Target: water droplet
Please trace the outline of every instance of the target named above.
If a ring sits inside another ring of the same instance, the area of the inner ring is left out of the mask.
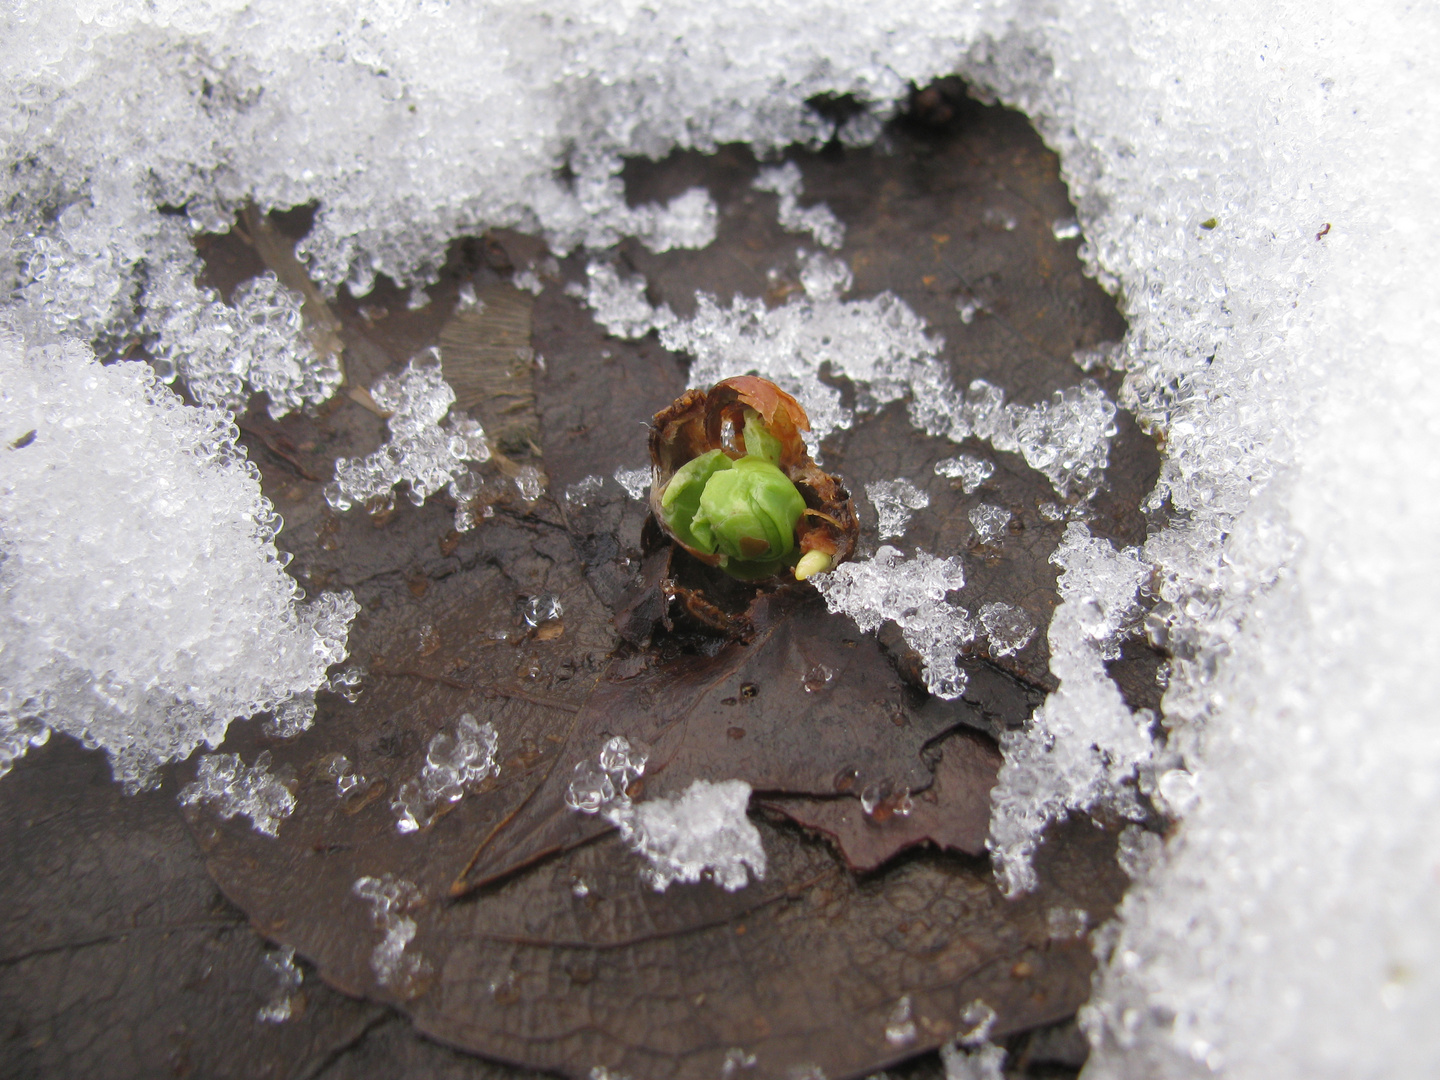
[[[823,664],[816,664],[806,672],[803,682],[804,689],[810,693],[818,692],[828,689],[835,680],[836,674],[834,670]]]
[[[491,984],[492,997],[498,1005],[511,1005],[520,1000],[520,993],[519,980],[515,973],[512,971],[505,974],[504,978]]]
[[[563,614],[563,606],[558,597],[548,593],[529,597],[523,607],[522,616],[527,626],[534,628],[561,618]]]
[[[1053,940],[1062,940],[1080,938],[1085,934],[1089,919],[1088,912],[1080,908],[1068,908],[1060,906],[1055,906],[1048,909],[1046,914],[1047,934]]]
[[[566,802],[572,809],[588,814],[596,813],[615,798],[616,790],[609,773],[590,761],[581,761],[575,765],[574,774],[566,793]]]
[[[885,1030],[886,1041],[893,1047],[902,1047],[914,1042],[917,1036],[917,1031],[912,1014],[912,1003],[909,995],[905,995],[899,1000],[889,1016]]]
[[[860,799],[863,812],[868,816],[873,817],[891,793],[892,784],[889,779],[873,781],[863,788]]]
[[[623,791],[644,773],[649,754],[648,749],[638,742],[633,744],[623,736],[615,736],[608,740],[602,748],[599,758],[599,766],[613,781],[617,790]]]

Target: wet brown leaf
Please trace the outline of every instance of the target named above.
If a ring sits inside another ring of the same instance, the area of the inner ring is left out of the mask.
[[[264,930],[316,959],[327,979],[344,990],[400,1004],[424,1033],[490,1056],[583,1077],[598,1065],[630,1076],[713,1079],[731,1050],[756,1057],[751,1075],[769,1080],[813,1065],[838,1080],[867,1074],[955,1036],[967,1006],[979,999],[997,1011],[996,1038],[1069,1015],[1088,994],[1092,958],[1085,940],[1052,940],[1046,915],[1053,908],[1085,910],[1093,922],[1108,916],[1122,889],[1110,837],[1084,823],[1058,830],[1043,854],[1041,890],[1014,903],[1000,898],[985,864],[930,856],[901,863],[876,880],[858,882],[820,847],[784,829],[760,826],[770,865],[766,879],[732,895],[706,883],[655,893],[638,876],[635,857],[613,837],[576,849],[491,889],[455,902],[444,899],[445,879],[417,844],[409,857],[335,845],[318,854],[292,820],[272,842],[231,823],[208,838],[212,871]],[[358,876],[378,873],[383,865],[415,884],[422,899],[406,910],[416,929],[403,954],[419,968],[414,978],[386,986],[373,963],[385,934],[350,888]],[[904,996],[910,996],[915,1035],[886,1036]]]
[[[858,873],[875,871],[901,851],[924,844],[977,856],[984,854],[990,815],[990,791],[994,786],[1002,759],[992,742],[975,733],[959,733],[947,738],[934,749],[941,755],[934,769],[934,783],[909,799],[911,809],[903,814],[890,799],[881,803],[882,813],[866,814],[856,800],[844,798],[816,799],[764,796],[757,803],[829,838],[837,845],[850,869]]]
[[[68,737],[54,736],[48,746],[32,751],[0,785],[0,847],[6,863],[0,886],[0,1075],[8,1077],[76,1077],[141,1080],[164,1076],[200,1076],[226,1080],[300,1080],[343,1056],[387,1011],[375,1004],[347,999],[328,988],[309,970],[292,1002],[293,1018],[285,1023],[260,1023],[256,1017],[279,987],[276,974],[263,963],[268,947],[233,906],[219,895],[175,808],[174,788],[127,797],[113,781],[103,753],[85,751]]]
[[[476,291],[477,306],[456,311],[441,328],[438,345],[445,379],[456,392],[456,405],[479,420],[491,441],[507,456],[538,451],[539,432],[533,383],[534,355],[531,345],[531,321],[534,296],[498,280]]]
[[[402,1007],[426,1034],[490,1057],[584,1077],[596,1065],[641,1078],[715,1077],[730,1051],[754,1055],[757,1079],[817,1066],[835,1080],[867,1074],[950,1038],[977,997],[998,1010],[997,1037],[1069,1016],[1087,994],[1093,962],[1086,940],[1050,938],[1050,910],[1084,908],[1092,926],[1110,915],[1123,887],[1108,835],[1081,821],[1054,831],[1040,854],[1041,890],[1012,904],[1000,898],[984,860],[930,851],[891,857],[920,839],[972,851],[992,758],[970,741],[969,781],[951,792],[948,753],[932,795],[957,814],[871,841],[868,822],[824,818],[858,800],[836,788],[884,778],[923,794],[932,774],[924,748],[961,724],[996,732],[1021,724],[1052,683],[1043,631],[1056,601],[1050,556],[1063,528],[1039,512],[1056,495],[1019,457],[922,437],[895,404],[826,444],[825,467],[844,477],[861,507],[863,553],[879,542],[865,484],[908,476],[932,497],[899,543],[966,557],[968,609],[994,599],[1024,607],[1040,632],[1017,656],[994,657],[978,642],[963,703],[923,701],[913,655],[890,629],[864,638],[813,600],[762,620],[756,643],[707,656],[702,639],[632,632],[618,655],[612,614],[652,627],[661,613],[625,607],[640,581],[644,502],[627,496],[613,474],[646,465],[645,422],[684,390],[684,362],[655,343],[610,340],[555,281],[532,307],[535,407],[552,497],[531,507],[500,505],[494,518],[457,537],[442,499],[416,511],[403,504],[384,527],[322,509],[317,484],[258,452],[306,587],[352,587],[364,606],[351,646],[375,671],[357,705],[324,697],[315,729],[285,744],[239,724],[226,748],[251,761],[264,748],[296,779],[298,807],[274,841],[201,810],[191,820],[217,882],[271,938],[295,945],[335,987]],[[805,202],[824,199],[846,223],[856,297],[891,288],[941,332],[955,383],[986,377],[1026,403],[1083,379],[1069,353],[1123,332],[1111,301],[1080,273],[1072,243],[1055,241],[1049,223],[1071,213],[1053,158],[1015,115],[964,106],[943,130],[892,129],[889,153],[840,150],[792,155],[806,175]],[[734,895],[706,883],[653,893],[620,840],[562,805],[569,771],[609,734],[629,734],[652,745],[642,799],[678,792],[691,778],[743,778],[876,872],[857,879],[824,842],[783,821],[760,820],[769,874]],[[626,242],[618,256],[648,276],[654,300],[688,314],[696,288],[782,300],[798,281],[797,237],[777,227],[773,197],[749,189],[757,165],[745,150],[631,166],[631,200],[667,199],[695,183],[708,185],[720,209],[720,237],[707,251],[653,254]],[[384,282],[364,304],[337,300],[352,380],[363,385],[443,337],[461,279],[482,291],[541,255],[509,235],[466,246],[418,313]],[[427,741],[467,710],[498,730],[502,771],[417,834],[400,835],[389,798],[422,767]],[[1106,488],[1095,500],[1091,529],[1129,544],[1145,534],[1138,498],[1152,483],[1155,450],[1123,417]],[[353,889],[358,878],[387,876],[414,884],[410,975],[382,980],[375,962],[386,933]],[[310,461],[370,451],[381,441],[379,419],[345,403],[318,417],[287,418],[282,429]],[[934,462],[962,450],[991,458],[997,472],[968,496],[933,474]],[[544,591],[564,601],[564,632],[548,641],[522,626],[516,604]],[[972,547],[967,513],[983,500],[1013,511],[1012,529],[998,546]],[[343,752],[371,784],[360,798],[341,798],[322,764]],[[453,900],[454,877],[492,832],[465,884],[489,883]],[[915,1036],[891,1021],[908,995]],[[835,671],[828,688],[804,689],[819,666]],[[567,282],[583,278],[584,256],[563,263]]]
[[[748,644],[730,643],[712,657],[684,656],[619,681],[601,680],[577,719],[565,748],[534,793],[486,839],[453,887],[459,893],[487,884],[556,851],[569,849],[610,829],[605,821],[570,810],[565,798],[577,764],[594,760],[607,739],[617,735],[650,750],[640,798],[676,795],[695,780],[743,779],[755,791],[847,797],[854,805],[867,788],[897,793],[928,788],[932,777],[919,752],[926,744],[962,724],[983,725],[977,709],[915,694],[906,687],[873,639],[860,634],[849,618],[830,615],[817,600],[765,599],[759,602],[757,634]]]

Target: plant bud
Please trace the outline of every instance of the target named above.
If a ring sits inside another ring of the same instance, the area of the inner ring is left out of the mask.
[[[787,556],[796,545],[795,527],[805,508],[805,503],[795,486],[774,464],[762,458],[747,456],[731,463],[731,468],[714,472],[701,493],[699,511],[692,523],[692,530],[698,539],[710,534],[713,547],[731,560],[746,562],[770,562]]]
[[[859,529],[850,498],[840,479],[821,470],[811,458],[801,433],[809,429],[808,419],[797,401],[774,383],[755,376],[736,376],[706,391],[690,390],[653,418],[649,447],[655,479],[650,498],[651,511],[663,531],[693,557],[738,579],[765,579],[791,571],[799,581],[830,569],[852,556]]]

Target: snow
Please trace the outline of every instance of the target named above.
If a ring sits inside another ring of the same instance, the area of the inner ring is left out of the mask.
[[[443,378],[438,352],[431,348],[423,357],[410,360],[398,375],[384,374],[370,390],[371,399],[388,414],[388,439],[380,448],[363,458],[338,458],[335,463],[335,479],[326,489],[326,498],[336,510],[345,511],[358,502],[377,513],[393,506],[395,488],[404,482],[409,501],[420,506],[430,494],[445,486],[465,511],[469,462],[484,463],[492,456],[481,425],[462,410],[452,409],[456,394]]]
[[[630,469],[620,468],[615,471],[613,478],[625,491],[628,497],[635,500],[643,500],[647,498],[652,482],[652,468],[647,466]]]
[[[849,615],[863,632],[877,629],[883,621],[893,621],[900,629],[905,641],[921,657],[927,689],[938,696],[954,700],[962,695],[968,679],[957,663],[958,652],[976,635],[968,610],[948,600],[948,593],[964,588],[965,576],[959,557],[940,559],[919,550],[910,561],[897,548],[883,544],[870,559],[853,560],[813,579],[830,611]]]
[[[759,831],[746,817],[751,787],[740,779],[718,782],[696,779],[678,796],[633,802],[627,790],[644,772],[649,753],[617,735],[606,742],[596,760],[577,763],[567,794],[567,804],[578,813],[599,814],[618,830],[621,837],[646,864],[641,874],[657,892],[664,892],[675,882],[693,884],[706,879],[732,893],[765,876],[767,861]]]
[[[1004,760],[994,792],[989,846],[1003,890],[1010,894],[1027,891],[1038,883],[1029,859],[1044,828],[1074,812],[1106,806],[1135,821],[1144,817],[1133,786],[1141,769],[1151,764],[1156,751],[1149,730],[1155,718],[1146,711],[1132,714],[1105,668],[1105,661],[1119,658],[1119,644],[1138,616],[1136,593],[1148,569],[1135,550],[1116,552],[1111,542],[1092,537],[1083,523],[1071,522],[1050,561],[1063,568],[1057,584],[1061,600],[1050,625],[1051,671],[1060,679],[1060,686],[1035,713],[1028,729],[1003,733],[1000,740]]]
[[[188,806],[204,803],[219,817],[226,820],[242,815],[250,817],[255,831],[271,837],[276,836],[281,822],[293,813],[296,803],[293,793],[270,770],[271,754],[265,751],[257,756],[254,766],[246,766],[238,754],[207,754],[200,758],[196,780],[184,786],[179,795],[180,804]]]
[[[654,329],[670,325],[676,318],[667,304],[655,309],[644,295],[647,284],[642,274],[622,278],[611,262],[591,261],[587,267],[587,284],[583,287],[573,283],[566,288],[569,294],[583,298],[592,311],[596,321],[612,335],[623,338],[639,338]]]
[[[937,462],[934,467],[935,474],[958,481],[958,485],[965,494],[973,494],[983,482],[994,474],[994,466],[992,462],[969,455],[963,454],[944,459]]]
[[[883,540],[902,537],[914,512],[929,507],[929,495],[904,477],[891,480],[874,481],[866,485],[865,491],[877,513],[879,538]]]
[[[164,0],[130,5],[15,4],[2,18],[0,264],[12,327],[0,346],[0,546],[0,768],[55,727],[107,748],[130,787],[146,784],[157,764],[219,742],[230,719],[306,698],[341,657],[354,602],[334,597],[300,605],[273,545],[274,521],[220,414],[263,388],[275,410],[311,406],[334,391],[333,370],[296,333],[293,295],[261,283],[227,306],[195,284],[189,233],[227,228],[238,209],[319,204],[315,229],[297,251],[323,289],[368,292],[379,272],[421,290],[434,279],[450,238],[501,225],[540,231],[558,252],[634,236],[655,249],[708,243],[718,227],[713,200],[695,189],[662,206],[625,204],[620,158],[747,141],[764,161],[788,143],[863,145],[915,85],[958,70],[982,94],[1024,110],[1059,157],[1077,212],[1052,228],[1118,298],[1131,328],[1120,349],[1075,361],[1125,373],[1121,403],[1165,441],[1154,530],[1140,552],[1120,552],[1067,526],[1064,599],[1047,631],[1060,689],[1008,744],[993,837],[1006,883],[1023,886],[1026,844],[1054,817],[1145,793],[1173,820],[1169,839],[1127,830],[1121,860],[1136,880],[1116,923],[1099,931],[1102,966],[1085,1023],[1096,1046],[1088,1077],[1429,1075],[1440,1065],[1440,924],[1433,901],[1440,829],[1440,749],[1427,659],[1440,651],[1437,523],[1436,226],[1427,193],[1440,161],[1440,21],[1429,8],[1391,4],[1097,0],[699,5],[606,2],[281,4],[273,0]],[[1065,497],[1086,497],[1107,460],[1116,404],[1085,384],[1040,403],[1009,403],[999,385],[950,386],[929,328],[897,297],[852,297],[841,257],[816,268],[786,305],[701,299],[692,318],[658,328],[665,345],[690,353],[697,385],[755,366],[801,397],[821,437],[903,397],[922,431],[1021,453]],[[1162,722],[1130,714],[1104,670],[1139,597],[1157,604],[1142,630],[1172,653]],[[184,406],[137,363],[110,363],[138,338],[200,405]],[[818,94],[850,94],[873,107],[838,129],[802,104]],[[942,593],[923,610],[956,644],[975,630]],[[834,595],[872,622],[894,616],[835,573]],[[853,413],[817,378],[822,362],[856,382]],[[956,552],[895,554],[907,571]],[[926,658],[939,690],[957,692],[938,655]],[[659,327],[639,308],[625,333]],[[1000,1068],[966,1055],[969,1074]]]
[[[293,947],[286,946],[264,954],[262,962],[275,979],[277,984],[266,1004],[256,1011],[256,1021],[263,1023],[284,1023],[296,1015],[296,994],[304,982],[304,973],[295,963],[295,951]],[[303,1010],[303,998],[300,1005]]]
[[[408,948],[418,929],[415,920],[408,913],[420,904],[422,895],[414,883],[386,872],[382,877],[362,876],[355,881],[351,891],[353,895],[370,906],[372,926],[381,933],[381,938],[372,951],[370,965],[379,985],[392,988],[405,994],[414,981],[430,970],[428,961]]]
[[[237,432],[227,414],[212,407],[187,407],[144,363],[122,362],[102,367],[80,343],[43,344],[43,331],[0,330],[0,560],[0,774],[52,727],[109,752],[115,777],[132,790],[153,785],[159,764],[188,757],[199,745],[219,746],[230,720],[272,710],[280,726],[307,727],[328,667],[344,659],[347,629],[358,608],[348,593],[326,593],[306,603],[273,543],[280,520],[261,493],[258,472],[236,445]]]
[[[981,544],[998,546],[1001,542],[1013,515],[1010,511],[992,504],[983,503],[969,510],[968,516],[976,537]]]
[[[1018,652],[1030,643],[1035,634],[1035,627],[1027,613],[1021,608],[999,601],[992,601],[982,605],[977,614],[982,629],[988,641],[991,656],[1004,657]]]
[[[468,711],[456,720],[453,733],[441,730],[432,737],[427,749],[426,762],[417,776],[400,784],[390,806],[397,816],[396,829],[402,833],[412,833],[429,826],[446,806],[457,802],[469,791],[475,790],[486,780],[498,774],[499,768],[495,758],[499,738],[492,724],[480,722]],[[337,780],[337,789],[344,778],[343,773]]]
[[[791,232],[808,234],[821,246],[836,250],[843,245],[844,226],[829,208],[822,203],[803,208],[799,206],[799,198],[804,189],[802,174],[795,163],[786,161],[783,165],[761,168],[751,185],[754,190],[773,193],[778,196],[777,218],[782,227]]]

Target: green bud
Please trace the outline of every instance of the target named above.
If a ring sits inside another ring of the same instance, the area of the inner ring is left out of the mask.
[[[775,465],[761,457],[748,456],[732,463],[731,468],[712,471],[700,495],[698,512],[692,517],[691,530],[698,537],[707,534],[713,541],[712,551],[718,551],[730,560],[753,563],[780,560],[795,548],[795,526],[805,509],[804,500],[795,486]]]
[[[661,513],[667,528],[686,546],[709,555],[715,553],[716,545],[708,520],[702,521],[697,532],[695,519],[700,507],[702,493],[710,479],[719,471],[732,469],[732,462],[721,449],[714,449],[689,461],[674,473],[661,496]]]
[[[781,458],[782,446],[780,440],[768,430],[756,410],[746,408],[744,415],[745,420],[743,437],[747,457],[760,458],[778,466]]]

